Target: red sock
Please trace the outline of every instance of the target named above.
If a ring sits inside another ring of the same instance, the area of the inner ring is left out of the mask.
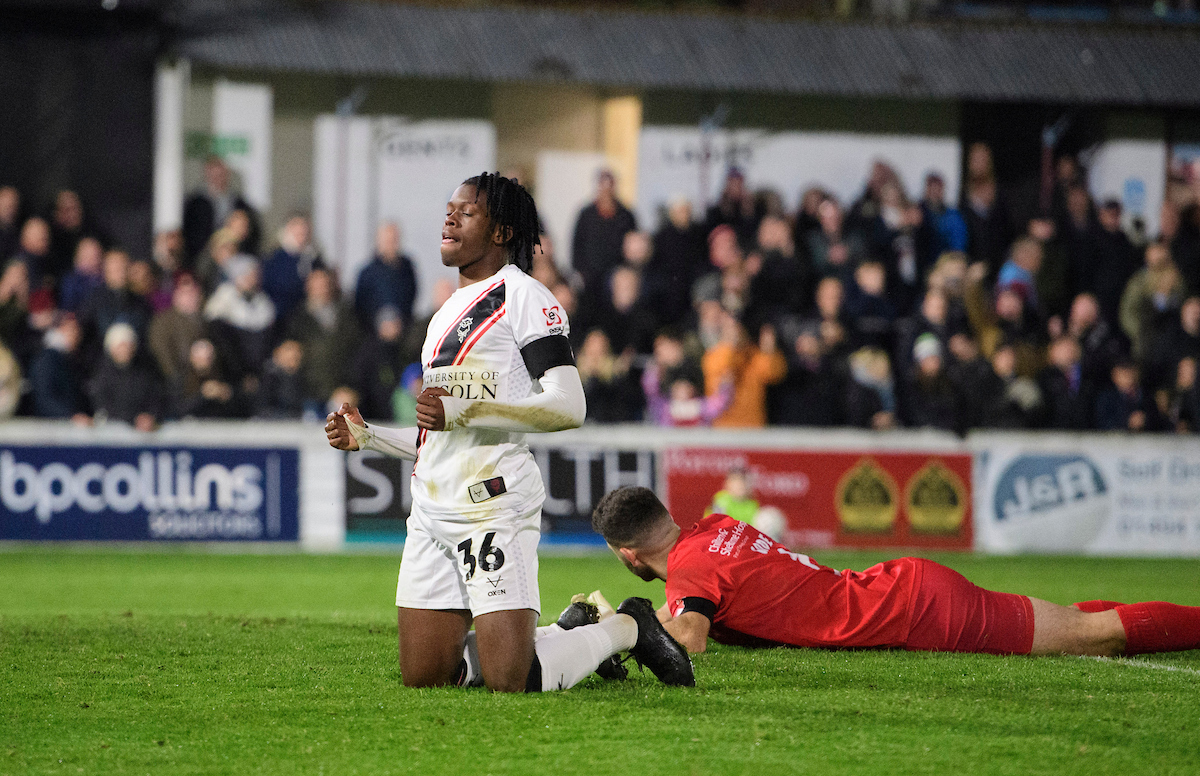
[[[1194,649],[1200,648],[1200,607],[1190,607],[1161,602],[1148,602],[1121,606],[1116,609],[1126,633],[1126,655]]]
[[[1089,601],[1074,603],[1074,607],[1084,612],[1093,613],[1111,610],[1119,606],[1125,605],[1119,602],[1100,600]]]

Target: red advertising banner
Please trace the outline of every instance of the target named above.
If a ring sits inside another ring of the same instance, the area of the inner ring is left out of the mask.
[[[687,448],[666,451],[662,458],[663,475],[669,511],[686,528],[710,511],[731,512],[795,548],[898,546],[937,549],[972,549],[973,539],[971,511],[971,455],[958,453],[785,451],[720,448]],[[721,507],[711,511],[715,496]]]

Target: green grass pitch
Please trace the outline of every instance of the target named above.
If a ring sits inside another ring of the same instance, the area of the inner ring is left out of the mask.
[[[1200,774],[1200,651],[1116,661],[906,653],[716,648],[696,658],[697,688],[672,690],[636,672],[623,684],[591,678],[568,692],[499,697],[478,689],[405,690],[400,685],[395,653],[394,557],[373,555],[319,556],[12,548],[0,554],[0,774],[250,774],[639,774],[1033,774]],[[986,587],[1030,594],[1063,603],[1094,598],[1125,600],[1165,599],[1200,606],[1200,561],[1055,558],[987,558],[945,554],[937,557]],[[601,588],[614,603],[636,593],[662,603],[662,585],[641,583],[608,555],[542,558],[543,622],[552,621],[572,593]],[[878,553],[829,553],[818,558],[833,566],[861,568],[886,556]]]

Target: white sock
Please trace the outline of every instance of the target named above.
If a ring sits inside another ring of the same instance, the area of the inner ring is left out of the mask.
[[[616,653],[630,649],[636,644],[639,629],[631,616],[621,614],[610,617],[600,623],[578,627],[568,630],[546,628],[546,633],[540,632],[535,642],[535,650],[542,667],[542,691],[569,689],[594,671],[602,661]]]
[[[543,690],[567,689],[585,678],[596,669],[603,660],[612,655],[632,648],[637,641],[638,629],[632,616],[609,616],[601,623],[579,627],[565,631],[556,624],[536,628],[535,649],[542,667]],[[466,674],[461,685],[466,687],[483,686],[476,636],[473,629],[466,636],[463,658],[466,664]]]

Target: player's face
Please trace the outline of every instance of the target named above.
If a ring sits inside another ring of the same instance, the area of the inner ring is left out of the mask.
[[[614,552],[626,568],[632,573],[644,581],[650,582],[658,579],[657,574],[651,569],[636,559],[636,557],[631,558],[627,549],[625,552],[609,543],[610,549]]]
[[[487,212],[486,194],[477,193],[475,186],[465,184],[458,187],[447,204],[440,249],[443,265],[462,269],[478,262],[495,247],[495,230]]]

